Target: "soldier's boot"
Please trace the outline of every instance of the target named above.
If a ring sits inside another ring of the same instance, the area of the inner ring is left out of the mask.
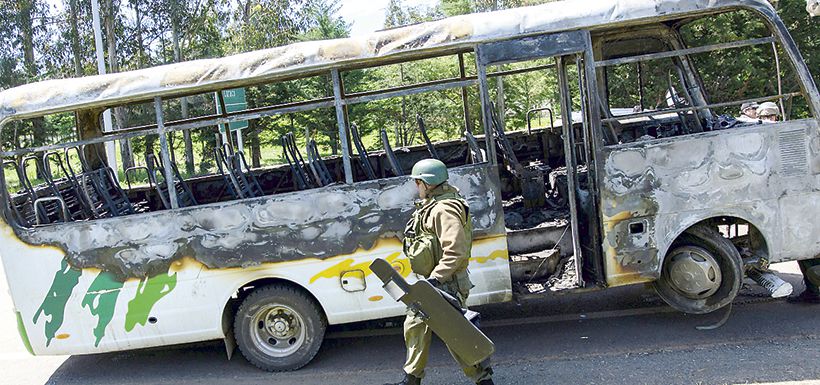
[[[402,381],[401,381],[397,383],[387,383],[383,385],[420,385],[421,381],[421,378],[413,376],[414,375],[409,374],[405,374],[405,376]]]
[[[820,285],[820,265],[813,266],[805,270],[806,289],[798,296],[788,298],[788,302],[808,304],[820,304],[820,293],[818,293],[818,288]]]
[[[492,379],[487,379],[478,382],[477,385],[494,385],[494,383]]]

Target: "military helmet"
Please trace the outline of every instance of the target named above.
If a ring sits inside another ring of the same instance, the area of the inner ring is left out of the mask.
[[[740,110],[741,110],[741,113],[743,113],[748,109],[754,109],[756,110],[759,106],[760,105],[756,102],[749,102],[745,103],[742,103]]]
[[[414,179],[423,181],[427,184],[433,186],[438,185],[446,181],[449,177],[446,165],[438,159],[423,159],[415,164],[412,169],[411,176]]]
[[[780,116],[780,111],[776,103],[770,102],[763,102],[757,109],[757,114],[759,117],[768,116]]]

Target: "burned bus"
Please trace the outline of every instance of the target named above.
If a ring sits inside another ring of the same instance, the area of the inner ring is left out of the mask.
[[[469,269],[474,283],[469,305],[651,282],[665,301],[680,311],[703,314],[731,303],[749,266],[813,258],[820,254],[819,206],[820,94],[789,32],[770,5],[762,0],[619,1],[566,2],[450,18],[345,39],[305,42],[222,58],[192,61],[130,72],[30,84],[0,92],[0,135],[13,146],[3,149],[1,251],[22,338],[32,355],[85,354],[218,339],[237,345],[248,361],[265,370],[292,370],[307,364],[320,349],[327,326],[401,315],[404,307],[389,298],[367,266],[376,258],[386,259],[400,274],[414,281],[400,244],[404,224],[412,211],[415,188],[407,174],[416,160],[435,157],[449,165],[452,182],[469,201],[475,233]],[[220,127],[245,120],[259,128],[289,116],[290,132],[257,132],[280,153],[277,164],[259,164],[229,139],[196,151],[205,173],[182,170],[175,149],[185,131],[215,138]],[[776,101],[782,120],[766,124],[732,118],[742,103]],[[72,135],[29,146],[24,129],[45,119],[67,125]],[[411,70],[429,65],[444,68],[433,76],[404,77],[388,84],[362,81],[375,71]],[[270,102],[235,111],[225,108],[224,90],[241,88]],[[151,119],[104,131],[101,115],[127,108]],[[297,100],[276,100],[277,87],[309,81],[325,91]],[[122,171],[105,146],[121,146],[141,142],[146,151]],[[421,111],[402,127],[382,117],[385,104],[397,111]],[[182,99],[204,107],[187,117],[174,112]],[[746,73],[732,67],[752,60],[770,70]],[[742,87],[750,77],[767,77],[763,87]]]

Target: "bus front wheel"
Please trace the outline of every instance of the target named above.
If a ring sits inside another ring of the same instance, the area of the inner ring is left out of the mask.
[[[299,369],[311,361],[318,351],[322,343],[326,327],[326,322],[321,311],[314,301],[303,291],[285,285],[271,285],[256,289],[242,301],[234,320],[234,332],[238,347],[245,358],[251,363],[261,369],[268,371],[287,371]]]
[[[741,257],[732,242],[725,238],[714,228],[703,225],[697,225],[684,232],[673,244],[664,260],[660,278],[654,282],[654,286],[660,297],[676,310],[693,314],[704,314],[717,310],[733,301],[739,290],[743,278]]]

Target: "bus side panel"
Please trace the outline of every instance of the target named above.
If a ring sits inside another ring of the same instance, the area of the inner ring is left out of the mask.
[[[801,120],[777,124],[761,125],[611,147],[605,150],[601,186],[602,229],[604,236],[605,267],[608,284],[614,286],[650,281],[659,277],[662,259],[677,236],[687,228],[705,219],[722,216],[733,216],[746,220],[759,229],[766,240],[772,261],[810,257],[819,251],[815,235],[820,235],[817,213],[804,213],[798,216],[792,211],[791,216],[813,224],[787,225],[781,230],[779,199],[789,200],[812,193],[815,177],[808,178],[808,171],[794,171],[790,177],[783,174],[790,170],[782,161],[783,154],[792,154],[792,149],[780,146],[783,135],[792,131],[810,132],[811,137],[803,136],[804,141],[816,141],[817,121]],[[783,254],[782,233],[799,229],[800,246],[789,245],[785,248],[796,248],[794,253]]]
[[[38,228],[30,231],[2,227],[2,255],[16,309],[20,312],[35,354],[83,354],[199,341],[223,337],[222,312],[227,301],[241,287],[259,278],[280,278],[304,287],[319,301],[330,323],[352,322],[402,314],[402,307],[387,296],[367,266],[376,257],[388,259],[409,274],[409,265],[397,239],[410,213],[415,189],[410,178],[395,178],[354,185],[269,197],[124,217]],[[451,182],[464,193],[474,214],[475,240],[470,268],[475,285],[469,303],[480,304],[511,299],[511,286],[497,171],[494,166],[478,165],[451,169]],[[302,218],[302,223],[272,228],[259,225],[280,219],[268,216],[271,211]],[[360,209],[341,212],[329,206],[328,196],[343,201],[347,195]],[[323,244],[328,251],[350,246],[347,252],[308,254],[305,250],[320,250]],[[311,242],[294,242],[294,234],[315,240]],[[372,244],[360,232],[374,233]]]

